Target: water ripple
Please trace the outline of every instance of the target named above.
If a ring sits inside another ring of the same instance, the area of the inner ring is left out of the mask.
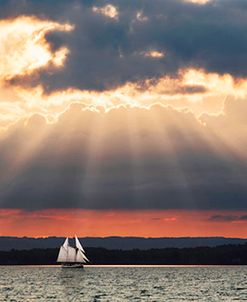
[[[19,301],[32,302],[36,301],[47,302],[51,301],[58,302],[100,302],[145,301],[149,302],[170,301],[247,301],[247,267],[238,267],[87,267],[83,270],[63,270],[57,267],[0,267],[0,302],[21,302]]]

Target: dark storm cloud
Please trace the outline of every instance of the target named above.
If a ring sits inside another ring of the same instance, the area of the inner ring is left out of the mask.
[[[122,84],[128,81],[137,81],[149,78],[156,78],[162,75],[175,75],[179,69],[188,67],[203,68],[210,72],[229,73],[236,77],[243,77],[247,75],[247,4],[246,0],[213,0],[205,5],[199,5],[177,0],[158,0],[154,1],[146,0],[97,0],[62,0],[44,1],[26,0],[11,0],[7,1],[0,1],[0,18],[5,18],[22,14],[35,15],[41,18],[47,18],[63,22],[69,22],[75,25],[75,30],[70,33],[52,33],[47,38],[54,48],[64,44],[71,50],[64,69],[56,72],[44,72],[40,74],[40,79],[47,90],[75,87],[82,89],[94,89],[102,90]],[[115,20],[93,12],[92,7],[102,7],[107,4],[113,4],[119,11],[119,18]],[[155,58],[143,56],[143,52],[155,49],[165,53],[164,58]],[[138,12],[143,14],[141,19],[136,17]]]
[[[44,209],[49,208],[125,209],[208,209],[231,210],[247,210],[247,167],[245,157],[233,153],[219,137],[224,137],[211,132],[210,125],[203,126],[191,113],[155,106],[151,110],[141,109],[115,109],[107,113],[83,111],[81,105],[74,105],[60,117],[57,123],[49,126],[41,116],[36,115],[26,124],[21,122],[10,129],[8,135],[0,144],[0,207],[5,208]],[[247,145],[246,127],[235,125],[243,147]],[[233,135],[232,144],[237,139]]]
[[[229,222],[242,221],[246,221],[247,219],[247,215],[240,216],[232,215],[214,215],[210,217],[209,220],[215,222]]]

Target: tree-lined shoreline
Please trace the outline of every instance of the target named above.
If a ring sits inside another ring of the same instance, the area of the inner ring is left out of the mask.
[[[116,250],[101,248],[85,248],[87,254],[90,260],[90,264],[101,265],[105,264],[114,265],[122,264],[131,265],[247,265],[247,244],[242,245],[226,245],[214,247],[177,248],[154,249],[144,250],[137,249],[129,250]],[[22,250],[0,251],[0,265],[52,265],[56,264],[58,249],[33,249],[31,250]]]

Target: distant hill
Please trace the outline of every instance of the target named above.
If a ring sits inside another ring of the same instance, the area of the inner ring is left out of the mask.
[[[216,237],[187,237],[171,238],[167,237],[161,238],[153,238],[131,237],[106,237],[102,238],[98,237],[86,237],[80,239],[84,247],[90,247],[99,248],[129,250],[136,249],[145,250],[152,249],[175,248],[211,247],[213,247],[230,244],[235,245],[243,244],[247,243],[247,239]],[[42,249],[53,248],[58,248],[64,240],[64,238],[60,237],[36,238],[20,237],[0,237],[0,251],[9,251],[13,249],[18,250]]]

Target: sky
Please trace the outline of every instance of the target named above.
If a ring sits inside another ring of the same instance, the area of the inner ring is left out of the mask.
[[[80,236],[135,236],[152,237],[207,236],[247,237],[247,35],[247,4],[246,0],[65,0],[0,0],[0,236],[70,236],[76,234]]]

